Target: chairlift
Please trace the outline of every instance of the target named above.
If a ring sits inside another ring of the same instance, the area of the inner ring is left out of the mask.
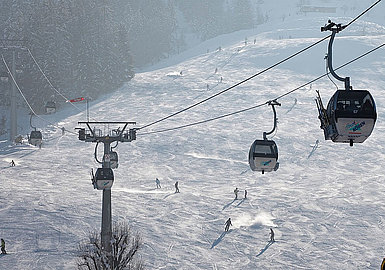
[[[95,175],[93,175],[93,179],[92,179],[94,187],[95,188],[99,190],[110,189],[112,186],[114,181],[114,177],[113,170],[110,168],[98,168],[96,171]]]
[[[319,118],[321,122],[321,127],[324,131],[325,140],[331,140],[335,142],[349,143],[351,147],[355,143],[362,143],[370,136],[374,128],[377,117],[375,101],[368,90],[354,90],[350,85],[350,77],[343,78],[337,75],[333,69],[332,62],[332,45],[334,40],[335,34],[345,28],[341,25],[337,25],[329,21],[329,25],[321,28],[321,31],[331,30],[332,34],[329,42],[327,60],[329,71],[336,79],[345,83],[345,90],[337,90],[329,101],[326,109],[324,108],[319,91],[317,91],[317,97],[316,102],[319,113]]]
[[[273,140],[268,140],[266,136],[273,133],[276,128],[277,119],[276,116],[276,112],[274,106],[276,105],[280,105],[276,100],[268,102],[273,108],[274,116],[274,126],[272,130],[268,133],[264,132],[263,135],[263,140],[258,140],[258,139],[254,141],[250,148],[249,155],[249,164],[252,171],[261,171],[263,175],[266,172],[276,171],[279,167],[278,156],[278,148],[276,144]]]
[[[48,101],[47,103],[46,101],[45,108],[46,114],[51,114],[56,112],[56,103],[53,101]]]

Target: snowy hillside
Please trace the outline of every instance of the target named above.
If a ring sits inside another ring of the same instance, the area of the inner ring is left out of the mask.
[[[350,17],[354,17],[371,5],[374,1],[368,0],[293,0],[289,1],[285,0],[274,0],[270,1],[262,0],[255,1],[245,0],[234,0],[196,1],[184,0],[185,3],[191,2],[185,14],[181,11],[180,1],[176,5],[176,9],[178,16],[176,16],[176,37],[183,37],[183,49],[194,48],[202,42],[201,36],[208,32],[216,35],[227,33],[225,29],[232,29],[231,26],[243,20],[243,24],[235,26],[235,30],[254,28],[262,31],[268,27],[275,29],[279,24],[303,27],[298,21],[304,18],[322,18],[324,22],[327,18]],[[377,8],[371,10],[364,15],[365,20],[381,24],[385,19],[385,15],[382,8]],[[191,14],[202,15],[200,27],[187,19]],[[227,17],[222,21],[217,19],[221,16],[221,12],[227,12]],[[248,16],[252,16],[251,22],[247,20]],[[206,52],[206,49],[216,49],[207,47],[201,52]],[[210,12],[211,16],[207,16],[206,12]],[[174,46],[181,46],[174,43]],[[207,6],[208,11],[204,10]]]
[[[279,100],[283,106],[277,107],[278,129],[273,138],[278,145],[280,166],[279,171],[263,174],[250,172],[247,160],[250,144],[273,126],[272,109],[266,106],[227,118],[169,132],[150,134],[145,133],[208,119],[257,105],[280,96],[325,73],[324,58],[327,46],[326,41],[295,58],[195,108],[139,132],[136,142],[119,144],[117,150],[120,162],[112,189],[113,221],[127,220],[134,230],[141,232],[144,244],[140,253],[148,269],[378,269],[384,257],[385,221],[385,189],[383,169],[385,165],[385,139],[382,133],[385,129],[385,56],[383,48],[338,71],[341,76],[350,76],[354,89],[369,89],[377,104],[378,119],[373,133],[364,143],[352,146],[324,141],[314,100],[316,89],[320,91],[325,103],[336,89],[330,80],[324,78]],[[92,188],[88,171],[98,166],[93,157],[95,144],[79,141],[76,135],[68,133],[62,136],[61,131],[37,118],[34,124],[43,131],[44,142],[42,150],[28,145],[8,146],[3,138],[0,151],[0,178],[2,186],[0,193],[0,236],[6,240],[9,255],[0,256],[0,269],[75,269],[76,244],[87,238],[89,230],[100,229],[101,213],[101,192]],[[327,19],[308,16],[299,21],[229,34],[210,40],[187,52],[138,74],[127,85],[116,92],[90,104],[91,118],[100,121],[136,121],[140,127],[166,116],[214,94],[254,74],[327,35],[319,30]],[[360,20],[336,36],[333,65],[339,66],[385,42],[385,27],[368,20]],[[55,114],[42,117],[71,131],[85,118],[85,112],[78,113],[70,106]],[[234,200],[234,187],[248,191],[248,198]],[[224,233],[224,223],[230,216],[233,224],[228,233]],[[270,227],[274,229],[276,242],[268,243]],[[174,194],[174,181],[179,181],[180,193]],[[156,189],[155,177],[161,179],[162,189]],[[339,18],[337,22],[348,23],[352,18]],[[316,140],[320,141],[319,148],[312,152]],[[9,167],[10,160],[15,160],[17,166]],[[385,9],[383,2],[377,8]]]

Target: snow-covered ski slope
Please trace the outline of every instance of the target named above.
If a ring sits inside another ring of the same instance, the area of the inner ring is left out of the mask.
[[[141,232],[144,244],[140,253],[148,269],[378,269],[385,254],[385,185],[384,180],[385,154],[385,91],[385,55],[382,49],[338,71],[341,76],[350,76],[354,89],[370,89],[377,105],[378,119],[373,133],[364,143],[352,146],[324,141],[314,100],[316,89],[320,90],[325,104],[336,89],[326,77],[279,100],[283,106],[277,107],[278,129],[273,139],[278,144],[280,167],[278,171],[264,174],[249,171],[247,159],[250,144],[273,126],[272,108],[266,106],[227,118],[169,132],[145,135],[144,133],[200,121],[260,104],[277,97],[325,73],[324,57],[328,41],[230,91],[173,118],[139,131],[137,140],[131,143],[120,143],[117,149],[121,165],[115,171],[115,182],[112,188],[113,221],[127,220],[135,231]],[[26,145],[1,148],[0,236],[7,241],[8,255],[0,257],[0,269],[75,269],[76,244],[87,238],[89,230],[100,229],[101,215],[101,192],[92,188],[88,171],[99,166],[93,158],[95,144],[79,141],[76,135],[67,133],[63,136],[59,130],[37,119],[35,125],[43,130],[44,144],[42,149]],[[320,33],[318,28],[326,22],[320,19],[308,18],[301,21],[287,22],[274,30],[260,29],[239,32],[208,41],[204,44],[209,51],[181,61],[176,65],[137,74],[134,79],[118,91],[91,104],[91,118],[100,121],[137,121],[139,127],[166,116],[225,89],[318,40],[329,33]],[[335,40],[334,66],[338,66],[385,42],[385,27],[362,19],[339,34]],[[44,117],[71,131],[78,126],[76,122],[85,120],[85,112],[75,114],[69,106],[54,115]],[[233,189],[248,190],[248,198],[234,201]],[[224,223],[230,216],[233,224],[228,233],[224,234]],[[276,243],[269,244],[269,228],[274,228]],[[174,194],[174,181],[179,181],[180,194]],[[161,179],[162,189],[156,189],[155,177]],[[14,159],[17,166],[12,168],[7,163]],[[352,18],[339,18],[339,22],[348,22]],[[249,44],[243,44],[246,36]],[[317,139],[320,145],[314,149]]]

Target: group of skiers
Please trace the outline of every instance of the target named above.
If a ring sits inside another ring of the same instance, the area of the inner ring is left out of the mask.
[[[231,226],[232,226],[231,218],[227,218],[229,219],[225,222],[225,232],[228,232],[230,227]],[[270,228],[270,241],[272,242],[276,241],[274,239],[274,232],[272,228]],[[174,185],[175,187],[175,193],[180,193],[179,188],[179,183],[177,180]],[[156,189],[161,188],[161,184],[159,179],[157,178],[155,179],[156,185]],[[240,190],[236,187],[234,191],[235,196],[235,200],[239,199],[238,198],[238,194]],[[244,199],[247,199],[247,191],[245,188],[244,193]]]
[[[174,185],[175,187],[175,193],[180,193],[179,187],[179,183],[177,180]],[[155,181],[156,182],[156,186],[157,190],[159,188],[161,188],[161,184],[159,179],[157,177]]]
[[[229,219],[225,222],[225,232],[227,232],[228,231],[230,226],[232,226],[231,218],[227,218]],[[269,232],[270,238],[270,242],[275,242],[274,236],[274,232],[272,228],[270,228],[270,234]],[[234,200],[237,200],[238,198],[238,194],[240,191],[237,186],[234,190],[235,198]],[[245,188],[244,193],[244,199],[247,199],[247,191]]]
[[[236,201],[238,198],[238,194],[240,191],[237,187],[234,189],[235,199]],[[247,199],[247,191],[245,188],[244,193],[244,199]]]

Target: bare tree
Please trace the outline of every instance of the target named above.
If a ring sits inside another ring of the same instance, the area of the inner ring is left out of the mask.
[[[77,264],[79,270],[121,270],[125,269],[132,270],[143,270],[144,268],[141,260],[137,259],[138,255],[137,253],[142,243],[140,235],[137,233],[133,235],[126,221],[113,224],[112,237],[111,244],[112,250],[110,254],[102,248],[100,234],[96,232],[90,232],[89,241],[79,244],[78,251],[78,256],[79,258]]]

